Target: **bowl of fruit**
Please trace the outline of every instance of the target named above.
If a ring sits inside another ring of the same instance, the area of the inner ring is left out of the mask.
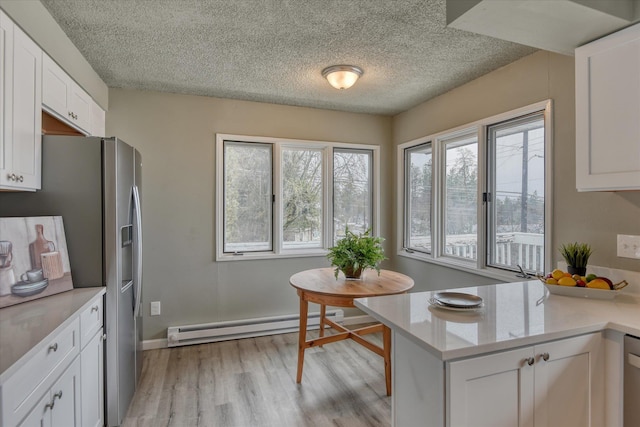
[[[629,284],[625,279],[618,283],[614,283],[608,278],[598,276],[592,273],[585,276],[573,275],[560,269],[556,269],[545,276],[537,276],[543,282],[551,294],[589,298],[602,299],[612,299],[619,295],[621,290]]]

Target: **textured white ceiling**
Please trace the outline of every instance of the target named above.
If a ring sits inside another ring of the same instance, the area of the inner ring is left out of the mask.
[[[109,87],[142,89],[358,112],[391,115],[401,112],[533,52],[533,48],[446,27],[446,0],[40,0]],[[321,76],[322,69],[333,64],[352,64],[363,68],[364,74],[352,89],[341,91],[332,88]]]

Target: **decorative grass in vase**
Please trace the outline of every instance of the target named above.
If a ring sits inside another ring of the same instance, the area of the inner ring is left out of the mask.
[[[589,258],[592,254],[592,250],[589,244],[576,242],[574,243],[562,244],[559,250],[567,264],[567,271],[571,274],[577,274],[583,277],[586,273],[586,269]]]

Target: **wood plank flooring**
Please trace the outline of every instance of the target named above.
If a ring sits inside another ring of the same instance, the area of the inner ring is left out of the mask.
[[[145,351],[141,380],[124,422],[123,427],[171,426],[180,427],[287,427],[326,426],[351,427],[390,426],[391,400],[386,396],[383,359],[365,348],[349,340],[306,350],[302,384],[295,384],[297,357],[297,333],[293,333],[208,344]],[[381,346],[381,334],[371,334],[367,337]],[[317,336],[317,330],[307,336]]]

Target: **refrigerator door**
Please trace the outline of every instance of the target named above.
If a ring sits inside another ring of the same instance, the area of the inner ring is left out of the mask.
[[[135,318],[136,342],[136,383],[140,379],[142,368],[142,336],[143,332],[142,313],[143,289],[143,257],[142,248],[143,244],[142,229],[142,216],[140,190],[142,185],[141,173],[142,161],[140,153],[134,149],[134,176],[135,184],[133,189],[133,193],[135,204],[134,226],[135,242],[135,250],[134,269],[136,273],[134,277],[136,292],[136,303],[134,312]]]
[[[109,426],[117,426],[122,423],[136,388],[136,361],[137,337],[135,317],[136,303],[135,270],[137,246],[136,239],[136,215],[132,215],[135,209],[134,195],[135,181],[135,158],[134,149],[122,141],[114,138],[104,139],[105,225],[105,239],[110,247],[105,252],[109,257],[104,261],[107,268],[107,313],[107,361],[106,365],[107,377],[107,422]]]

